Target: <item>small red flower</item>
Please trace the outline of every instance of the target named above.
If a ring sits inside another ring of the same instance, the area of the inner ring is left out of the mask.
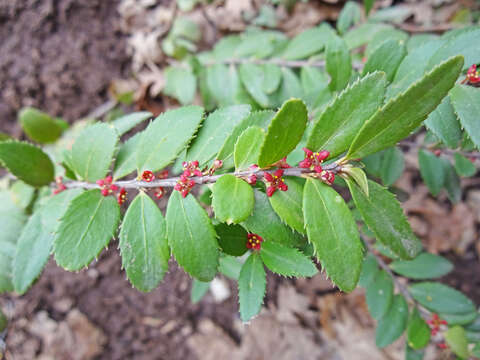
[[[443,152],[439,149],[437,149],[434,151],[434,155],[437,157],[440,157],[442,153]]]
[[[154,180],[155,178],[155,176],[152,171],[148,170],[144,170],[141,176],[141,179],[146,182],[150,182]]]
[[[323,170],[321,165],[324,160],[328,158],[330,154],[328,150],[323,150],[319,152],[315,152],[315,153],[307,148],[302,148],[305,153],[305,158],[299,164],[299,168],[307,168],[320,174]]]
[[[252,174],[248,176],[246,180],[250,185],[256,185],[257,179],[257,178],[256,174]]]
[[[260,250],[261,246],[261,244],[264,240],[263,239],[260,235],[253,233],[248,233],[247,236],[247,240],[246,247],[249,249]]]
[[[437,346],[438,348],[443,350],[448,348],[448,345],[446,343],[442,342],[443,343],[438,343]]]
[[[159,187],[155,189],[154,195],[157,199],[161,199],[165,193],[165,191],[163,187]]]
[[[273,174],[266,172],[264,174],[264,178],[267,184],[267,187],[266,192],[268,197],[271,197],[278,188],[282,191],[286,191],[288,190],[288,186],[287,186],[282,178],[284,172],[285,171],[281,169],[277,169]]]
[[[463,81],[465,82],[466,81],[471,84],[480,84],[480,72],[478,69],[477,71],[477,66],[478,65],[474,64],[468,69],[466,77],[467,78]]]
[[[187,177],[197,176],[201,176],[203,175],[201,171],[198,169],[199,163],[197,160],[189,162],[184,162],[182,163],[184,172],[182,173]]]
[[[285,156],[284,158],[283,158],[274,164],[274,166],[276,166],[283,169],[287,168],[291,168],[291,166],[287,163],[286,158]]]
[[[126,200],[126,198],[127,192],[125,188],[121,188],[121,189],[117,196],[117,201],[119,205],[122,205]]]
[[[168,178],[169,174],[169,171],[168,170],[164,170],[162,171],[158,174],[157,175],[157,179],[164,179]]]
[[[107,196],[112,194],[116,191],[118,190],[118,186],[114,184],[112,184],[113,180],[112,176],[109,175],[103,179],[98,180],[97,179],[96,184],[100,186],[101,190],[101,194],[106,197]]]
[[[188,194],[195,184],[195,181],[190,179],[185,175],[181,175],[179,180],[178,180],[176,186],[175,184],[174,189],[180,192],[183,198],[185,198]]]
[[[320,173],[320,179],[324,182],[329,185],[331,185],[333,184],[335,179],[335,175],[332,171],[324,170]]]
[[[208,175],[212,176],[216,171],[216,170],[220,169],[223,165],[223,161],[218,159],[215,159],[210,169],[208,169]]]
[[[431,330],[431,335],[434,336],[440,331],[442,325],[447,325],[447,321],[440,319],[440,318],[438,314],[434,313],[431,319],[426,321],[429,326]]]
[[[56,186],[57,186],[53,193],[55,195],[67,189],[65,185],[64,183],[63,185],[63,178],[61,176],[57,176],[59,177],[56,177]]]

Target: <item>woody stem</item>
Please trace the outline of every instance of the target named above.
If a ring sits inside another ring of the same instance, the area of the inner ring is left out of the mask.
[[[115,185],[128,189],[166,187],[174,187],[177,183],[180,177],[173,177],[171,178],[155,180],[151,182],[147,182],[135,179],[133,180],[120,181],[114,182]],[[243,177],[245,178],[254,175],[261,177],[267,172],[273,172],[273,171],[261,169],[254,169],[230,173],[228,173],[237,177]],[[89,189],[102,188],[95,183],[84,182],[80,181],[69,181],[64,183],[67,188],[80,188]],[[301,177],[309,174],[313,174],[315,172],[307,169],[296,167],[291,168],[284,169],[284,176],[292,176]],[[225,174],[218,175],[206,175],[198,177],[192,177],[196,184],[205,184],[214,183]],[[333,163],[322,166],[324,170],[330,171],[337,174],[341,169],[340,165],[336,163]]]

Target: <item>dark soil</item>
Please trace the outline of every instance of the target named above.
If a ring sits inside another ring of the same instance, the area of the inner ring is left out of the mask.
[[[117,29],[117,0],[90,0],[86,1],[66,0],[0,0],[0,131],[4,131],[16,136],[21,135],[16,123],[16,113],[22,106],[35,106],[55,116],[59,116],[71,121],[83,116],[107,99],[107,89],[112,79],[119,77],[127,71],[128,59],[125,50],[125,40]]]
[[[52,261],[47,267],[41,278],[24,297],[16,301],[15,312],[19,317],[12,322],[7,339],[7,349],[13,353],[22,354],[22,344],[13,339],[18,337],[18,332],[26,331],[19,318],[26,318],[30,322],[38,311],[45,310],[52,319],[59,322],[65,319],[66,313],[69,309],[60,305],[68,302],[71,308],[77,308],[90,319],[93,324],[103,330],[107,338],[103,353],[98,359],[197,359],[186,345],[186,338],[194,332],[198,321],[203,317],[208,317],[236,338],[232,325],[234,318],[237,314],[237,299],[235,295],[221,304],[216,304],[211,295],[207,295],[200,303],[195,305],[190,302],[190,278],[172,262],[170,269],[159,288],[150,293],[142,293],[132,288],[125,278],[125,274],[121,269],[121,261],[117,251],[111,247],[100,259],[98,263],[89,269],[78,273],[69,273],[60,268]],[[38,353],[45,351],[40,343]],[[16,346],[8,348],[13,340]],[[26,333],[25,340],[33,335]]]

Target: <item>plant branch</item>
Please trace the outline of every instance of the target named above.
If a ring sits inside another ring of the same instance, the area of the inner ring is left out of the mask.
[[[375,257],[380,267],[388,273],[392,278],[396,288],[405,298],[408,301],[414,304],[420,312],[423,317],[427,319],[431,318],[430,312],[418,304],[409,292],[405,285],[400,282],[398,278],[393,272],[383,259],[382,257],[376,254],[372,245],[363,237],[362,237],[364,241],[365,245],[370,253]]]
[[[233,58],[217,62],[218,61],[211,61],[206,63],[205,66],[210,66],[218,64],[232,65],[251,64],[255,64],[259,65],[270,64],[285,67],[298,68],[307,66],[314,67],[318,67],[323,68],[326,64],[326,60],[318,60],[314,61],[310,60],[286,60],[278,58],[268,59],[263,59],[245,58],[237,59]],[[363,68],[364,64],[359,62],[354,62],[352,65],[354,69],[359,70]]]
[[[480,152],[469,152],[458,150],[454,150],[446,148],[444,149],[440,149],[442,153],[450,155],[453,155],[457,153],[463,155],[467,157],[476,159],[480,159]],[[431,150],[435,148],[435,144],[427,146],[427,145],[420,144],[413,141],[406,140],[402,140],[404,141],[399,142],[399,145],[404,146],[411,148],[420,148],[428,150]]]
[[[128,189],[150,188],[163,187],[174,187],[177,183],[180,177],[171,177],[173,178],[160,179],[149,182],[142,181],[138,179],[113,182],[116,185]],[[256,169],[227,173],[239,177],[246,178],[252,175],[256,175],[258,177],[262,177],[267,172],[272,172],[274,171],[260,169]],[[310,174],[315,174],[311,170],[297,167],[290,168],[284,169],[284,176],[293,176],[300,177],[307,176]],[[95,183],[84,182],[80,181],[68,181],[63,184],[68,188],[82,188],[89,189],[102,188]],[[206,175],[199,177],[192,177],[196,184],[207,184],[214,183],[225,174],[218,175]],[[337,173],[341,170],[341,165],[334,163],[323,165],[322,169]]]

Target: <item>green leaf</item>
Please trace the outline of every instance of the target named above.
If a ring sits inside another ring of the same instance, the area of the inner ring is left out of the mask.
[[[13,291],[12,274],[13,262],[15,255],[17,241],[20,236],[24,224],[26,220],[26,216],[23,210],[14,203],[8,191],[4,190],[0,190],[0,202],[2,205],[0,208],[0,287],[0,293],[8,291]]]
[[[272,120],[268,128],[265,140],[261,148],[258,164],[261,168],[268,166],[280,160],[294,150],[299,141],[300,141],[305,130],[308,118],[307,109],[304,103],[298,99],[292,99],[285,102]]]
[[[266,240],[275,241],[287,246],[294,246],[298,241],[298,236],[286,225],[282,221],[274,211],[265,193],[255,189],[254,191],[255,201],[254,210],[251,216],[244,221],[241,225],[248,231],[259,235]]]
[[[397,40],[387,40],[377,47],[369,57],[363,69],[363,75],[376,71],[382,71],[386,73],[386,77],[389,82],[392,81],[399,66],[407,52],[404,43],[400,42]]]
[[[455,326],[448,329],[444,336],[447,344],[453,353],[462,358],[466,359],[470,357],[470,353],[468,349],[468,342],[466,336],[465,329],[460,326]]]
[[[392,343],[401,336],[407,326],[408,314],[408,306],[403,296],[399,295],[395,295],[393,299],[392,304],[385,316],[379,320],[376,331],[376,345],[380,348],[384,348]]]
[[[475,307],[471,300],[460,292],[446,285],[434,282],[423,282],[414,284],[409,287],[409,291],[415,300],[425,307],[433,312],[451,314],[460,314],[471,313],[476,311]]]
[[[459,177],[456,172],[455,169],[448,159],[442,157],[440,158],[445,169],[445,177],[444,186],[447,192],[447,195],[450,201],[455,204],[461,200],[462,195],[462,191]]]
[[[238,124],[250,114],[250,105],[234,105],[217,110],[209,115],[198,132],[197,136],[187,151],[186,161],[190,161],[195,160],[199,161],[200,167],[202,167],[215,157],[219,149]]]
[[[54,240],[55,232],[72,199],[82,193],[82,189],[71,189],[60,193],[50,198],[44,206],[43,206],[32,215],[24,228],[18,241],[13,268],[13,282],[15,290],[18,294],[24,294],[41,273],[50,256]]]
[[[386,32],[392,29],[391,25],[380,23],[376,23],[366,22],[362,24],[353,28],[344,35],[343,37],[349,49],[354,49],[362,46],[371,42],[374,37],[379,33]]]
[[[253,101],[243,88],[236,68],[233,64],[228,67],[222,64],[217,64],[207,68],[206,81],[207,88],[210,94],[218,105],[222,107],[234,104],[253,103]]]
[[[285,276],[304,277],[310,277],[315,275],[318,271],[316,267],[309,258],[305,256],[296,249],[287,247],[275,242],[267,241],[262,243],[260,253],[263,262],[268,269],[277,274]]]
[[[343,91],[328,105],[315,123],[307,141],[307,147],[313,151],[326,150],[330,151],[330,156],[334,157],[341,154],[348,148],[362,126],[378,109],[382,105],[385,92],[386,81],[384,73],[376,73],[370,74],[349,86]]]
[[[328,24],[322,24],[320,26],[308,29],[304,31],[291,40],[282,55],[283,58],[287,60],[297,60],[304,59],[323,50],[325,46],[334,32]]]
[[[258,65],[251,63],[240,64],[239,73],[242,83],[247,91],[252,97],[261,107],[265,108],[269,107],[269,101],[268,97],[263,88],[264,79],[262,67]]]
[[[293,70],[287,67],[282,67],[282,81],[280,86],[277,91],[271,94],[269,98],[271,107],[279,107],[285,102],[293,98],[303,98],[303,91],[301,83],[299,78]]]
[[[394,287],[392,279],[390,275],[384,270],[380,270],[376,275],[373,280],[366,288],[366,300],[369,312],[374,319],[378,320],[382,318],[388,311],[392,303],[393,299],[393,291]]]
[[[182,105],[186,105],[192,103],[195,95],[196,89],[196,78],[190,69],[177,67],[168,66],[164,71],[165,79],[166,83],[163,92],[167,95],[172,97],[178,100]]]
[[[377,275],[379,271],[378,264],[376,259],[374,255],[370,253],[368,253],[364,260],[362,265],[362,269],[359,280],[358,285],[365,288],[369,286]]]
[[[132,202],[128,208],[124,218],[119,236],[119,246],[122,258],[122,265],[126,272],[128,278],[134,287],[142,291],[147,292],[156,288],[163,278],[168,269],[168,261],[170,257],[170,252],[167,241],[166,234],[166,224],[160,209],[150,197],[141,191]]]
[[[226,174],[219,178],[213,186],[212,191],[212,206],[215,213],[215,217],[222,222],[226,222],[228,224],[239,223],[247,219],[252,214],[254,206],[254,195],[252,187],[244,180],[230,174]]]
[[[366,16],[367,14],[367,17],[369,13],[374,4],[375,0],[363,0]]]
[[[114,120],[112,123],[113,126],[117,132],[118,136],[121,136],[129,131],[139,124],[153,116],[153,114],[149,112],[145,111],[136,112],[126,115],[120,117]]]
[[[302,210],[304,182],[292,177],[285,177],[284,181],[288,187],[288,191],[276,191],[271,198],[269,197],[270,204],[282,221],[293,229],[302,234],[305,234],[305,229]]]
[[[115,129],[105,123],[97,123],[87,127],[80,133],[72,147],[72,166],[74,171],[82,179],[86,181],[93,182],[106,176],[111,164],[115,151],[118,139]]]
[[[238,281],[243,263],[242,263],[234,257],[226,255],[221,257],[220,256],[219,265],[219,272],[231,279],[233,280],[237,280]]]
[[[303,204],[303,212],[309,241],[314,245],[316,255],[326,273],[339,288],[344,291],[352,291],[358,282],[363,260],[363,251],[356,224],[348,207],[338,193],[330,187],[315,179],[308,179],[304,187]]]
[[[426,322],[420,315],[416,307],[414,307],[411,314],[408,322],[407,333],[407,342],[410,347],[416,350],[424,348],[429,343],[431,334],[430,329]]]
[[[424,351],[422,350],[415,350],[410,347],[407,345],[405,348],[405,360],[423,360],[424,358]]]
[[[70,203],[61,221],[55,236],[54,243],[54,249],[55,259],[58,265],[69,271],[76,271],[88,266],[93,259],[98,256],[102,249],[108,245],[111,239],[115,235],[120,217],[120,209],[114,197],[110,196],[104,197],[98,189],[87,191],[74,198]]]
[[[281,68],[276,65],[272,64],[264,64],[262,67],[262,72],[263,78],[262,89],[266,94],[270,94],[277,90],[281,82],[282,78],[282,73]]]
[[[426,127],[430,130],[446,145],[451,148],[456,148],[461,140],[462,138],[462,133],[459,122],[451,104],[450,97],[446,96],[443,100],[441,104],[431,113],[425,121]]]
[[[368,179],[365,173],[361,168],[357,167],[348,167],[344,166],[342,170],[342,173],[347,174],[349,178],[346,179],[352,179],[360,188],[363,192],[366,197],[368,198],[369,194]]]
[[[424,252],[417,256],[414,260],[408,261],[403,261],[399,260],[391,263],[390,266],[395,272],[403,276],[413,279],[432,279],[441,277],[447,274],[453,270],[453,264],[446,259],[440,256]]]
[[[193,278],[192,285],[190,299],[193,304],[197,303],[205,296],[208,291],[210,287],[210,282],[203,282]]]
[[[240,317],[243,322],[247,322],[260,312],[266,288],[266,276],[263,264],[259,254],[257,252],[253,252],[247,259],[241,270],[238,282],[239,295],[240,311]]]
[[[470,86],[456,85],[451,92],[451,98],[452,104],[462,126],[466,131],[478,149],[480,147],[480,123],[477,116],[480,111],[480,89]]]
[[[443,313],[439,315],[442,319],[446,320],[449,326],[460,325],[466,325],[471,323],[475,320],[479,313],[475,312],[469,312],[471,313],[453,314]]]
[[[218,236],[218,242],[223,252],[229,255],[236,256],[242,256],[247,250],[246,244],[247,240],[247,232],[244,228],[239,225],[229,225],[222,223],[215,226],[215,231]]]
[[[215,276],[217,272],[219,254],[215,231],[207,214],[192,195],[182,198],[178,191],[174,191],[169,200],[166,216],[167,226],[167,238],[173,254],[179,265],[183,267],[191,276],[201,281],[211,281]]]
[[[469,177],[475,175],[476,171],[475,165],[468,159],[462,155],[458,153],[454,154],[455,165],[455,169],[458,175],[464,177]]]
[[[372,230],[379,241],[386,246],[402,259],[410,259],[416,256],[421,249],[421,243],[414,234],[406,218],[400,205],[395,196],[374,181],[369,181],[369,197],[365,196],[358,186],[349,181],[347,183],[356,206],[370,230]]]
[[[0,142],[0,161],[7,169],[10,172],[19,179],[32,186],[38,187],[50,184],[54,179],[54,166],[47,154],[46,154],[40,149],[26,142],[8,141]]]
[[[63,131],[62,127],[51,117],[46,113],[34,108],[29,107],[21,109],[18,116],[21,126],[29,138],[41,144],[55,142],[61,135]]]
[[[457,79],[463,65],[463,57],[457,56],[446,61],[436,67],[417,82],[412,85],[403,93],[390,101],[380,109],[363,125],[353,142],[347,154],[347,159],[354,159],[363,157],[394,145],[400,140],[409,135],[437,106],[446,95]]]
[[[345,88],[349,81],[352,73],[352,64],[349,50],[345,41],[337,36],[333,36],[328,43],[326,53],[326,69],[331,78],[331,81],[329,85],[330,90],[335,91],[340,91]]]
[[[259,159],[261,145],[263,144],[265,137],[265,131],[261,128],[257,126],[250,126],[239,136],[234,149],[234,157],[235,167],[237,171],[242,170],[248,169],[252,165],[258,163],[258,157]]]
[[[20,180],[16,180],[10,187],[10,192],[13,200],[16,205],[25,210],[31,203],[34,197],[35,193],[35,189],[27,184]]]
[[[445,180],[445,167],[444,167],[441,159],[429,151],[422,149],[418,150],[418,158],[420,170],[421,177],[427,186],[432,195],[437,196],[442,188],[444,184]]]
[[[336,25],[337,29],[340,34],[344,34],[351,26],[356,24],[360,22],[361,18],[361,10],[360,6],[356,3],[352,1],[348,1],[345,5],[341,11],[337,20],[337,24]]]
[[[271,120],[275,115],[274,111],[268,110],[259,111],[253,112],[239,123],[232,132],[226,139],[218,153],[216,158],[222,160],[232,160],[229,162],[233,163],[232,155],[234,154],[234,147],[239,137],[248,127],[253,126],[257,126],[263,129],[266,129]],[[227,168],[227,167],[224,163],[224,167]],[[231,167],[235,165],[232,164]]]
[[[156,118],[146,129],[142,134],[137,150],[137,170],[140,175],[144,170],[157,171],[170,164],[186,146],[197,130],[203,118],[203,108],[196,106],[187,106],[178,109],[167,111]]]
[[[480,44],[477,42],[480,37],[480,30],[477,26],[474,30],[461,33],[456,36],[452,36],[446,40],[430,59],[427,66],[431,68],[442,61],[452,56],[461,55],[465,58],[464,70],[472,64],[480,62],[479,52],[480,54]]]
[[[404,156],[402,151],[396,147],[392,147],[384,150],[381,162],[380,169],[380,176],[382,181],[385,186],[390,186],[395,183],[402,174],[405,166]]]
[[[123,144],[122,144],[118,153],[116,157],[114,168],[113,179],[119,179],[131,173],[136,170],[137,166],[136,164],[137,150],[141,140],[143,133],[138,133],[130,138]]]

